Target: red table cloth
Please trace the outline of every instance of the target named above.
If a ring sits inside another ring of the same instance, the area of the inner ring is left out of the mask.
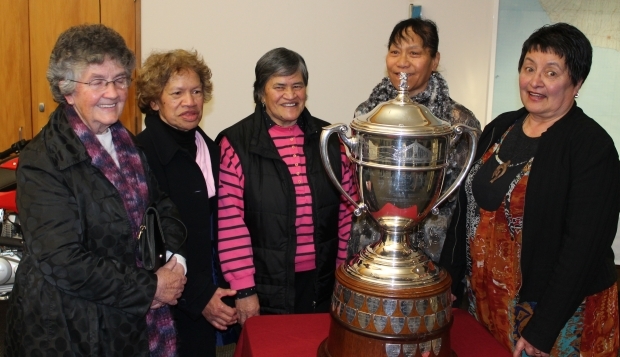
[[[327,312],[323,314],[285,315],[267,315],[253,317],[247,320],[240,337],[233,357],[284,357],[288,356],[303,357],[315,357],[320,343],[328,336],[330,323],[330,316]],[[493,338],[489,332],[464,310],[453,309],[454,320],[451,332],[451,346],[454,352],[460,357],[509,357],[513,355]]]

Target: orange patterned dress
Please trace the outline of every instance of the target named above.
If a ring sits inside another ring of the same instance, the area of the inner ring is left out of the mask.
[[[472,180],[478,170],[494,153],[501,141],[489,149],[473,167],[465,183],[465,189],[468,197],[467,220],[467,257],[468,271],[466,276],[469,299],[469,311],[505,346],[512,351],[521,335],[520,333],[527,323],[535,310],[536,302],[519,302],[519,292],[521,285],[521,258],[523,215],[526,188],[533,157],[512,182],[500,207],[495,211],[485,211],[475,205],[472,190]],[[612,287],[586,298],[566,324],[559,335],[551,352],[551,356],[593,356],[617,356],[618,348],[618,293],[615,283]]]

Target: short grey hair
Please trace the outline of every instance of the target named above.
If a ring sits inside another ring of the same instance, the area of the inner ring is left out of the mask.
[[[66,103],[65,95],[69,95],[75,91],[76,83],[67,80],[76,80],[83,71],[91,64],[101,64],[107,59],[116,60],[125,70],[126,74],[129,79],[135,67],[136,60],[134,53],[129,49],[121,35],[113,29],[100,24],[80,25],[69,28],[60,35],[52,51],[46,76],[54,99],[57,103]]]
[[[305,86],[308,84],[308,72],[305,61],[302,56],[295,52],[286,48],[280,47],[269,51],[260,58],[257,63],[255,68],[255,72],[254,93],[253,91],[254,100],[257,105],[261,103],[265,92],[265,86],[272,76],[290,76],[300,71]]]

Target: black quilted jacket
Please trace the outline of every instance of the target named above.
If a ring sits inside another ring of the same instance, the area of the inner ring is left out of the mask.
[[[58,356],[149,356],[145,316],[156,291],[157,279],[155,274],[136,267],[135,244],[127,214],[117,190],[98,169],[90,164],[90,157],[69,124],[61,104],[50,117],[49,122],[21,153],[17,177],[17,204],[24,234],[26,251],[19,266],[7,316],[7,356],[34,356],[53,349]],[[145,164],[149,187],[150,202],[155,202],[161,214],[178,216],[175,205],[159,191],[153,175]],[[177,251],[182,239],[182,230],[173,219],[162,221],[167,238],[167,249]]]

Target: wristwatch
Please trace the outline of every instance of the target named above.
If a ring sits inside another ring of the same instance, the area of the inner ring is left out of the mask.
[[[237,295],[236,293],[235,300],[237,300],[242,299],[256,294],[256,288],[254,287],[250,287],[252,288],[248,288],[237,290]]]

